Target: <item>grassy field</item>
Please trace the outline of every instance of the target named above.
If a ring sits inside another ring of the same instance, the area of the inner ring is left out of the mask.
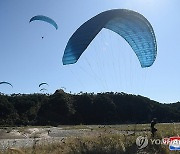
[[[154,144],[150,141],[157,139],[157,140],[174,136],[179,136],[180,132],[180,124],[171,123],[173,124],[157,124],[156,127],[158,130],[154,138],[151,135],[150,128],[150,124],[142,124],[120,125],[89,125],[67,126],[59,126],[63,131],[80,130],[84,130],[83,135],[77,135],[79,136],[74,135],[62,138],[50,144],[45,142],[38,144],[38,139],[34,138],[33,146],[29,147],[23,147],[19,148],[13,147],[6,149],[0,153],[10,154],[14,153],[37,154],[78,154],[84,153],[93,154],[99,153],[100,154],[114,154],[119,153],[136,154],[149,153],[155,154],[155,153],[159,154],[180,153],[180,151],[170,151],[168,145],[160,144]],[[148,139],[148,144],[145,148],[139,149],[136,144],[136,139],[140,136],[146,136]],[[15,128],[24,131],[28,128],[24,127],[22,128]]]

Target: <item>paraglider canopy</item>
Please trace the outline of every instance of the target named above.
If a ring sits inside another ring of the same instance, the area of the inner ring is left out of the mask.
[[[47,85],[50,86],[45,82],[43,82],[39,84],[39,88],[40,87],[43,85]]]
[[[58,27],[58,26],[56,22],[52,19],[46,16],[42,15],[38,15],[33,17],[32,17],[29,22],[31,22],[37,20],[43,21],[48,23],[55,27],[57,31]]]
[[[0,82],[0,84],[7,84],[11,86],[13,89],[13,85],[11,83],[3,81],[4,82]]]
[[[81,55],[86,49],[91,42],[102,29],[103,28],[109,29],[110,30],[116,33],[124,38],[132,48],[138,58],[141,65],[141,67],[147,67],[151,66],[154,62],[156,58],[157,52],[157,47],[155,35],[152,27],[148,20],[142,15],[138,13],[131,10],[123,9],[113,9],[115,10],[111,10],[103,12],[97,15],[86,22],[77,29],[74,33],[69,40],[65,49],[62,61],[64,65],[76,63],[80,57]]]
[[[43,88],[41,89],[39,90],[41,91],[47,91],[47,89]]]

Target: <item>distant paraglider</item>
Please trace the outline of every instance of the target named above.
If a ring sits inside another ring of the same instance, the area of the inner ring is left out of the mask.
[[[42,92],[49,91],[45,88],[43,88],[44,85],[49,86],[48,83],[44,82],[43,82],[39,84],[39,88],[41,88],[40,91]]]
[[[43,88],[39,90],[43,92],[45,91],[49,91],[47,89]]]
[[[142,68],[143,67],[150,67],[154,62],[156,58],[157,52],[157,47],[155,35],[152,27],[148,20],[142,15],[136,12],[130,10],[124,9],[113,9],[115,10],[111,10],[103,12],[97,15],[86,22],[77,29],[74,33],[69,40],[65,49],[62,61],[64,65],[71,64],[73,64],[77,62],[81,55],[96,36],[100,31],[104,28],[108,29],[120,35],[121,36],[127,41],[134,51],[140,62]]]
[[[0,82],[0,84],[5,84],[10,85],[13,89],[13,85],[11,83],[7,82]]]
[[[37,15],[37,16],[32,17],[29,22],[31,22],[37,20],[38,20],[46,22],[50,24],[56,28],[57,31],[58,27],[58,26],[56,22],[52,19],[46,16],[41,15]]]
[[[45,82],[43,82],[39,84],[39,88],[40,87],[43,85],[47,85],[50,86]]]
[[[66,88],[65,87],[61,87],[61,89],[66,90]]]

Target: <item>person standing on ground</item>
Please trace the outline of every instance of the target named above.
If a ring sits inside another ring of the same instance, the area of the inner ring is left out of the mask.
[[[158,123],[157,122],[156,118],[152,118],[154,119],[151,121],[151,129],[152,137],[154,137],[155,133],[157,130],[154,126]]]

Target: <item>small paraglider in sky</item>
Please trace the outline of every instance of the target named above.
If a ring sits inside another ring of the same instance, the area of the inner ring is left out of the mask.
[[[10,85],[13,89],[13,85],[11,83],[3,81],[4,82],[0,82],[0,84],[5,84]]]
[[[61,87],[61,89],[66,90],[66,88],[65,87]]]
[[[49,87],[48,83],[44,82],[43,82],[39,84],[39,88],[40,87],[43,85],[48,85]]]
[[[74,33],[69,40],[66,46],[62,60],[62,61],[64,65],[76,63],[82,54],[93,40],[100,31],[104,28],[108,29],[116,33],[125,39],[131,47],[135,53],[138,58],[142,68],[146,67],[150,67],[154,62],[156,58],[157,52],[157,47],[155,34],[151,25],[149,21],[142,15],[134,11],[125,9],[112,9],[114,10],[109,10],[101,13],[95,16],[80,26]]]
[[[47,86],[49,86],[48,83],[44,82],[43,82],[39,84],[40,89],[41,87],[40,91],[42,92],[49,91],[45,88],[42,87],[46,85]]]
[[[45,88],[43,88],[39,90],[43,92],[47,91],[49,91]]]
[[[58,28],[58,26],[56,22],[52,19],[46,16],[42,15],[39,15],[32,17],[29,22],[30,23],[33,21],[40,20],[38,21],[43,21],[50,24],[57,30]],[[40,37],[43,39],[44,39],[44,36]]]

